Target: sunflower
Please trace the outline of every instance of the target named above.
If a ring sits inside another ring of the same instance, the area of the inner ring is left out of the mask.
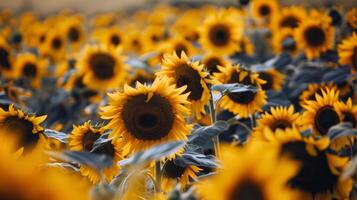
[[[72,94],[77,94],[73,96],[80,98],[84,98],[84,100],[89,100],[89,102],[93,103],[101,101],[100,94],[98,91],[91,89],[88,88],[83,82],[83,75],[77,73],[73,73],[68,79],[66,83],[60,83],[60,85],[63,84],[63,88],[68,91],[72,92],[76,92]],[[80,96],[75,96],[78,94]]]
[[[354,105],[351,98],[349,98],[346,103],[342,102],[337,102],[335,105],[336,111],[342,114],[342,122],[350,122],[353,128],[357,128],[357,105]]]
[[[119,54],[118,49],[112,49],[106,46],[89,46],[84,49],[83,55],[78,61],[78,65],[79,73],[84,75],[83,78],[83,83],[89,88],[95,90],[105,90],[111,88],[115,88],[121,86],[126,76],[126,66],[124,63],[123,59]]]
[[[272,43],[275,53],[288,52],[292,54],[292,55],[296,55],[297,54],[299,50],[294,37],[294,30],[290,28],[281,28],[283,29],[279,29],[279,31],[274,32],[272,39]]]
[[[12,50],[10,46],[8,44],[6,40],[0,37],[0,66],[1,74],[7,77],[11,78],[13,73],[12,64],[13,66],[13,61]]]
[[[125,51],[129,52],[133,54],[141,55],[145,50],[145,45],[144,40],[141,33],[137,30],[131,30],[126,31],[126,34],[124,46]]]
[[[63,25],[63,28],[67,38],[67,40],[73,51],[75,51],[79,50],[81,46],[85,41],[85,31],[83,25],[82,27],[83,21],[78,17],[71,17],[65,21]]]
[[[309,60],[320,57],[319,56],[323,53],[330,49],[332,49],[334,40],[334,29],[331,25],[331,20],[329,16],[325,14],[318,14],[316,11],[315,14],[312,14],[302,22],[296,30],[295,35],[295,39],[299,49],[304,49],[306,55]]]
[[[15,135],[19,138],[18,147],[20,148],[24,147],[24,150],[27,151],[32,149],[36,146],[44,145],[45,139],[42,133],[44,129],[40,124],[46,119],[46,115],[37,117],[33,115],[28,114],[18,109],[14,108],[14,106],[10,105],[7,112],[0,107],[0,129],[6,133]]]
[[[357,72],[357,34],[355,33],[353,33],[350,37],[342,41],[342,42],[338,47],[339,63],[344,65],[348,65],[351,66],[354,72]]]
[[[221,55],[228,55],[238,51],[240,51],[239,41],[243,38],[243,23],[235,18],[230,16],[228,11],[222,10],[217,13],[212,14],[205,19],[200,30],[200,36],[199,41],[203,48],[208,51],[214,52]]]
[[[175,183],[176,179],[178,181],[182,187],[183,188],[184,188],[189,184],[190,180],[190,179],[194,179],[198,176],[195,175],[201,170],[199,167],[192,165],[186,166],[182,166],[175,164],[174,160],[169,160],[164,163],[162,171],[162,187],[164,191],[170,191],[170,190]]]
[[[217,55],[213,53],[209,54],[206,54],[202,59],[202,63],[207,71],[211,74],[219,72],[218,66],[224,67],[228,65],[229,63],[230,62],[223,57],[224,56]]]
[[[220,82],[225,84],[234,83],[240,83],[240,84],[256,86],[259,90],[256,92],[249,91],[238,93],[231,93],[222,97],[219,103],[219,106],[227,110],[244,118],[249,116],[249,115],[261,110],[261,108],[266,102],[267,97],[265,93],[261,88],[261,84],[266,82],[260,79],[258,74],[245,69],[238,65],[235,66],[229,65],[224,68],[218,67],[221,72],[214,75],[215,79]]]
[[[252,56],[254,55],[254,45],[252,43],[251,39],[247,36],[243,36],[242,40],[240,40],[240,52],[246,53],[247,55]]]
[[[197,183],[197,193],[202,199],[211,200],[222,199],[220,200],[251,199],[263,199],[267,200],[294,199],[294,194],[286,185],[287,181],[294,176],[298,169],[298,164],[287,159],[278,159],[277,150],[272,148],[264,149],[256,145],[252,145],[241,149],[233,147],[228,147],[222,148],[222,168],[217,170],[216,174]]]
[[[323,137],[318,139],[313,137],[314,136],[303,137],[297,129],[294,128],[285,130],[279,129],[274,133],[269,129],[265,129],[265,137],[270,139],[268,143],[274,146],[278,146],[280,150],[280,154],[283,158],[287,156],[296,161],[300,162],[301,166],[299,171],[289,182],[289,186],[299,191],[301,197],[298,199],[330,199],[332,194],[339,198],[336,199],[347,199],[352,188],[352,180],[350,179],[345,180],[340,178],[341,173],[348,161],[348,157],[339,157],[327,152],[330,142],[328,137]],[[265,148],[273,148],[268,146]]]
[[[167,76],[171,79],[170,81],[175,83],[179,87],[186,86],[185,92],[190,92],[188,98],[188,99],[192,104],[191,108],[193,112],[197,119],[201,119],[201,113],[205,114],[204,106],[209,102],[210,98],[210,91],[207,85],[210,81],[207,77],[208,77],[209,73],[204,71],[204,66],[196,62],[190,62],[189,59],[183,51],[179,58],[175,52],[172,54],[165,54],[162,63],[162,70],[156,73],[156,75],[161,76]]]
[[[268,1],[262,0],[253,0],[251,3],[251,8],[253,17],[257,20],[267,20],[267,22],[270,22],[270,19],[274,17],[273,16],[277,14],[279,10],[279,6],[277,1],[275,0]]]
[[[280,91],[283,84],[284,84],[285,80],[285,76],[277,70],[275,69],[269,69],[265,71],[261,71],[257,72],[259,74],[259,78],[265,81],[266,83],[262,85],[262,89],[265,90],[269,90]]]
[[[31,53],[25,53],[21,54],[18,54],[15,61],[14,66],[14,75],[17,79],[21,77],[27,80],[30,80],[31,86],[35,88],[39,88],[41,84],[41,79],[46,72],[46,68],[47,64],[46,60],[39,58],[35,55]]]
[[[353,8],[351,9],[347,12],[346,17],[345,16],[348,25],[355,31],[357,30],[357,8]]]
[[[258,137],[264,137],[264,129],[269,128],[272,132],[276,132],[276,130],[280,129],[284,130],[295,127],[295,128],[299,128],[301,124],[300,123],[300,114],[294,112],[294,108],[292,105],[288,107],[274,107],[270,108],[270,112],[266,112],[262,114],[261,118],[257,120],[257,125],[254,129],[254,131],[252,136],[253,138]]]
[[[107,28],[103,28],[96,31],[93,34],[94,39],[95,39],[104,44],[113,47],[118,47],[123,45],[124,43],[124,35],[121,30],[117,27],[111,27]]]
[[[188,41],[181,37],[177,37],[174,37],[165,43],[166,48],[165,49],[165,53],[170,53],[174,52],[178,55],[181,55],[182,51],[183,52],[188,56],[192,56],[196,54],[197,52],[196,48],[192,45],[192,43]]]
[[[88,177],[90,181],[94,184],[98,183],[101,179],[102,178],[109,182],[119,173],[120,167],[118,164],[119,161],[123,159],[122,142],[119,140],[110,140],[96,149],[95,150],[91,149],[91,152],[96,154],[103,155],[104,155],[112,159],[112,166],[104,168],[101,173],[99,172],[95,169],[88,166],[83,165],[80,167],[80,171],[82,175]],[[89,147],[91,142],[90,141],[89,146],[85,147],[83,148],[85,148]],[[76,145],[76,148],[80,147]]]
[[[129,85],[133,87],[135,86],[136,82],[140,82],[142,84],[151,84],[154,80],[155,79],[154,74],[151,73],[144,70],[139,69],[137,70],[136,70],[134,74],[130,79],[128,82]]]
[[[301,106],[305,104],[306,101],[312,100],[316,100],[316,94],[322,95],[322,91],[325,90],[329,89],[333,89],[337,90],[337,86],[331,82],[327,84],[325,83],[318,84],[316,83],[311,83],[309,84],[307,89],[302,92],[299,98],[300,100],[300,102],[299,102]]]
[[[155,50],[156,48],[160,43],[168,38],[168,34],[166,29],[164,26],[158,25],[152,25],[148,27],[147,27],[144,32],[144,38],[146,47],[146,51],[150,52],[151,51]]]
[[[104,131],[100,129],[92,126],[90,121],[88,121],[83,124],[78,126],[73,125],[73,129],[68,138],[68,141],[69,149],[75,151],[91,151],[94,143],[101,135]]]
[[[66,42],[65,35],[60,31],[56,29],[54,29],[49,32],[46,35],[43,43],[40,47],[41,56],[42,55],[48,57],[54,61],[56,62],[66,57]]]
[[[305,110],[302,116],[302,122],[305,126],[312,127],[315,134],[320,135],[326,135],[331,127],[341,122],[341,117],[340,113],[338,113],[334,107],[334,104],[338,102],[339,91],[332,89],[322,89],[321,91],[322,95],[316,94],[315,95],[316,100],[310,100],[305,102],[302,106]]]
[[[274,20],[272,21],[273,25],[273,29],[278,30],[282,29],[283,28],[288,28],[292,29],[297,28],[302,21],[307,17],[307,14],[304,8],[297,6],[293,6],[289,7],[285,7],[281,9],[280,13],[274,16]]]
[[[124,85],[124,92],[108,93],[110,100],[109,105],[101,108],[102,112],[100,113],[101,119],[110,120],[106,127],[108,129],[112,129],[111,135],[114,139],[122,137],[125,144],[124,148],[125,152],[134,152],[147,149],[154,145],[169,141],[182,140],[187,140],[187,136],[190,131],[190,126],[186,124],[184,117],[190,113],[188,106],[191,105],[187,99],[188,95],[183,93],[187,87],[175,88],[175,85],[170,85],[168,78],[164,77],[160,78],[156,78],[151,86],[144,85],[137,81],[136,88]]]

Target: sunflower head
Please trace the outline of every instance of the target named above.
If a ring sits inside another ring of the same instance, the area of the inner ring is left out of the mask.
[[[45,120],[47,116],[42,116],[36,117],[36,116],[25,113],[21,110],[17,109],[12,105],[10,105],[8,111],[6,111],[0,108],[0,127],[3,132],[14,135],[19,139],[18,148],[24,147],[26,151],[32,149],[36,146],[44,143],[45,139],[42,133],[44,129],[40,124]]]
[[[336,107],[337,112],[341,113],[342,117],[342,122],[350,122],[353,128],[357,128],[357,105],[354,105],[351,98],[349,98],[346,102],[342,102],[340,101],[335,104],[335,109]]]
[[[259,78],[265,81],[265,84],[262,85],[262,89],[265,90],[269,90],[280,91],[283,84],[284,84],[285,80],[285,76],[277,70],[275,69],[269,69],[267,70],[258,72],[259,76]]]
[[[274,16],[274,20],[272,21],[274,30],[275,29],[290,28],[292,29],[297,28],[302,21],[307,17],[307,14],[304,8],[296,6],[293,6],[289,7],[285,7],[281,9],[280,13]]]
[[[291,53],[293,55],[297,54],[299,50],[296,42],[294,36],[294,29],[288,28],[281,28],[283,29],[279,29],[279,31],[275,31],[274,34],[272,38],[273,48],[276,53],[287,52]]]
[[[354,8],[350,9],[347,13],[345,18],[346,18],[347,23],[353,30],[357,30],[357,8]]]
[[[82,22],[81,18],[77,17],[68,17],[63,24],[63,31],[65,32],[68,43],[71,45],[72,50],[77,51],[85,41],[85,31],[83,25],[82,27],[83,22]]]
[[[83,55],[78,61],[78,69],[80,74],[83,74],[83,83],[89,88],[95,90],[105,90],[111,88],[115,88],[121,86],[126,76],[126,65],[124,64],[124,60],[120,55],[118,49],[113,49],[106,46],[89,46],[84,49]]]
[[[272,17],[278,13],[279,7],[278,2],[275,0],[268,1],[262,0],[253,0],[251,4],[251,8],[253,17],[257,20],[266,20],[269,22]]]
[[[103,130],[99,128],[95,127],[92,126],[90,121],[88,121],[83,124],[78,126],[73,125],[73,129],[69,136],[68,141],[69,149],[75,151],[91,151],[94,143],[100,137],[103,132]]]
[[[339,92],[334,89],[327,89],[325,90],[321,90],[321,95],[315,93],[315,100],[306,101],[306,104],[302,105],[305,110],[303,114],[303,124],[308,127],[312,127],[315,134],[320,135],[326,135],[331,127],[341,122],[341,116],[339,112],[334,108],[334,104],[338,102],[338,98]]]
[[[303,21],[296,30],[295,35],[295,39],[300,49],[304,49],[306,55],[309,60],[320,57],[320,55],[333,47],[334,35],[334,29],[331,25],[330,17],[325,14],[318,13],[314,11],[309,17]]]
[[[233,83],[238,83],[257,87],[258,91],[254,92],[253,91],[249,91],[237,93],[231,93],[227,95],[223,96],[219,103],[219,106],[229,111],[242,117],[248,117],[249,115],[261,110],[261,108],[266,102],[267,97],[265,93],[261,88],[261,85],[265,83],[265,81],[259,78],[259,74],[248,70],[238,65],[236,66],[229,65],[224,68],[219,66],[221,72],[214,74],[215,79],[219,82],[226,84]]]
[[[140,70],[136,70],[134,74],[129,81],[129,85],[133,87],[135,86],[136,82],[140,82],[142,84],[151,84],[154,80],[154,74],[151,73],[144,70],[138,69]]]
[[[286,184],[289,179],[294,176],[298,169],[298,164],[287,159],[279,159],[276,148],[263,149],[257,145],[250,145],[240,149],[233,147],[226,147],[222,148],[222,160],[221,158],[222,168],[218,169],[216,174],[211,177],[204,180],[197,184],[197,192],[200,197],[209,200],[220,199],[224,200],[243,199],[294,199],[294,193],[288,189]]]
[[[210,92],[208,88],[208,83],[212,83],[208,78],[209,73],[204,70],[204,66],[198,62],[191,62],[184,52],[182,52],[180,58],[175,52],[172,54],[165,54],[162,63],[162,70],[156,73],[159,76],[165,76],[169,77],[171,82],[175,84],[178,87],[186,86],[185,92],[189,92],[188,100],[192,103],[192,109],[197,118],[201,118],[201,113],[205,113],[204,107],[208,102],[210,98]]]
[[[332,89],[337,90],[337,86],[331,82],[329,83],[323,83],[319,84],[315,83],[311,83],[309,84],[307,89],[302,92],[299,98],[300,100],[300,105],[302,106],[307,101],[312,100],[316,100],[316,94],[320,95],[320,96],[322,95],[322,91],[325,90]]]
[[[186,140],[190,130],[190,126],[185,123],[184,116],[188,115],[190,111],[188,107],[190,104],[187,100],[188,94],[183,94],[185,87],[177,88],[173,85],[170,85],[170,81],[165,77],[160,78],[156,78],[152,85],[148,86],[137,82],[135,89],[127,85],[124,86],[124,92],[108,93],[110,100],[108,106],[103,107],[100,114],[102,119],[110,120],[106,127],[108,129],[112,129],[111,136],[115,138],[122,137],[125,144],[124,149],[131,153],[149,148],[154,145],[169,141],[182,140]]]
[[[228,55],[238,51],[240,51],[239,42],[243,36],[243,26],[241,21],[229,15],[229,12],[225,10],[222,10],[217,13],[211,15],[211,16],[207,17],[202,26],[200,30],[200,38],[199,40],[204,49],[213,52],[218,53],[222,55]]]
[[[353,71],[356,72],[357,72],[357,34],[355,33],[354,32],[351,36],[346,39],[343,40],[341,44],[340,43],[338,47],[339,63],[342,64],[351,66]]]
[[[228,62],[224,57],[218,55],[212,54],[208,54],[202,59],[202,63],[207,71],[211,74],[219,72],[218,66],[224,67],[229,64],[229,60]]]

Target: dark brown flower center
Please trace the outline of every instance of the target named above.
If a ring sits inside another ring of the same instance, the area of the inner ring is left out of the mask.
[[[200,100],[203,93],[204,89],[201,84],[201,76],[200,76],[198,71],[195,70],[187,64],[185,63],[184,63],[179,66],[181,67],[177,67],[175,73],[176,83],[177,87],[181,87],[185,85],[187,86],[185,93],[187,92],[191,92],[188,98],[191,100]]]
[[[250,180],[241,180],[233,189],[231,192],[230,198],[228,199],[233,200],[262,200],[266,199],[260,185]]]
[[[352,61],[352,65],[354,66],[352,66],[356,71],[357,69],[357,47],[356,47],[353,52]]]
[[[357,119],[353,113],[349,112],[344,112],[343,115],[344,115],[343,122],[349,122],[353,125],[351,126],[355,128],[357,127]]]
[[[75,27],[71,27],[68,31],[68,37],[69,41],[74,42],[78,41],[80,37],[80,33],[78,29]]]
[[[286,120],[277,120],[270,126],[271,130],[275,132],[277,129],[281,129],[284,130],[288,128],[291,128],[292,127],[291,123]]]
[[[233,93],[229,93],[228,96],[230,99],[237,103],[242,104],[248,104],[252,102],[255,99],[256,93],[251,91],[247,91],[245,92]],[[248,75],[241,81],[239,81],[239,75],[237,71],[233,72],[229,81],[227,82],[230,83],[240,83],[246,85],[254,85],[250,79],[250,75]]]
[[[92,70],[97,78],[102,79],[109,79],[113,77],[114,75],[114,70],[116,63],[115,59],[110,55],[105,53],[95,53],[90,57],[89,62],[91,70]]]
[[[4,48],[0,47],[0,67],[7,70],[11,69],[11,65],[9,56],[9,52]]]
[[[83,147],[84,151],[91,151],[94,143],[100,136],[100,134],[90,131],[89,131],[85,133],[82,140]]]
[[[309,28],[305,30],[304,35],[305,40],[306,40],[308,45],[312,47],[317,47],[321,46],[325,43],[326,39],[326,36],[324,30],[323,31],[321,27],[309,27]]]
[[[46,37],[45,33],[44,35],[43,33],[39,38],[39,42],[42,43],[45,41]]]
[[[274,81],[272,76],[269,73],[265,72],[261,71],[263,72],[259,72],[259,78],[265,81],[266,81],[266,83],[262,85],[262,89],[264,90],[268,90],[272,89],[273,85],[273,81]]]
[[[16,136],[19,140],[19,146],[24,147],[25,147],[26,151],[27,149],[32,147],[36,144],[39,139],[39,134],[37,133],[32,133],[33,127],[33,123],[24,119],[21,119],[16,116],[10,116],[12,117],[8,117],[2,122],[1,127],[5,132],[11,134],[15,134]]]
[[[163,173],[164,177],[168,178],[172,178],[172,179],[176,178],[180,178],[184,173],[186,169],[186,167],[183,167],[175,164],[173,160],[170,160],[166,161],[163,167]]]
[[[337,113],[333,108],[332,106],[324,106],[317,111],[314,120],[315,126],[317,130],[321,135],[325,135],[331,127],[339,123],[340,121],[339,117]]]
[[[186,52],[184,53],[188,54],[188,48],[186,47],[187,46],[181,43],[177,43],[179,44],[176,44],[174,50],[177,55],[180,56],[182,52]]]
[[[124,105],[123,110],[121,116],[124,122],[125,127],[132,136],[140,140],[158,140],[168,135],[172,129],[175,118],[170,102],[166,99],[158,95],[154,94],[150,100],[146,103],[147,95],[141,94],[136,96],[131,97]]]
[[[294,28],[298,27],[299,21],[295,16],[293,16],[291,15],[286,17],[281,21],[280,26],[283,27],[287,27]]]
[[[35,64],[33,63],[26,63],[24,66],[22,71],[24,76],[27,77],[31,78],[36,77],[37,73],[37,68]]]
[[[53,49],[57,50],[61,49],[61,48],[63,44],[62,40],[59,38],[54,38],[51,43]]]
[[[261,7],[260,5],[259,11],[260,15],[265,17],[266,16],[270,15],[271,9],[269,5],[262,5]]]
[[[289,181],[289,183],[293,188],[297,188],[310,193],[314,196],[319,193],[322,193],[334,188],[338,180],[338,176],[334,175],[330,170],[326,154],[325,152],[317,150],[318,154],[317,156],[313,156],[309,154],[306,150],[306,144],[301,141],[292,141],[282,145],[281,152],[282,155],[290,155],[292,159],[299,161],[302,165],[298,174]]]
[[[231,36],[230,30],[229,27],[223,24],[215,24],[209,31],[209,38],[211,42],[212,43],[216,46],[220,46],[221,47],[226,45],[230,42]]]
[[[115,156],[115,148],[113,144],[111,143],[113,142],[108,142],[104,144],[99,147],[94,151],[93,152],[93,153],[105,155],[111,158],[114,158]]]
[[[207,61],[206,59],[205,65],[208,70],[210,74],[212,74],[216,72],[220,72],[219,71],[217,66],[221,66],[223,65],[220,59],[216,57],[213,57],[209,58]]]
[[[112,35],[110,38],[110,43],[115,46],[118,46],[121,42],[121,38],[117,35]]]

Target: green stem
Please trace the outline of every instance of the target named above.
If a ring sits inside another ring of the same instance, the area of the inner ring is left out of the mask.
[[[251,124],[252,130],[256,125],[256,119],[255,114],[252,114],[251,117]]]
[[[161,192],[161,164],[160,160],[159,160],[155,162],[155,174],[156,184],[156,188],[157,192]]]
[[[214,103],[212,94],[211,92],[211,97],[209,102],[209,106],[211,119],[212,124],[213,124],[217,121],[216,116]],[[212,138],[215,152],[217,158],[220,158],[220,144],[219,137],[218,135]]]

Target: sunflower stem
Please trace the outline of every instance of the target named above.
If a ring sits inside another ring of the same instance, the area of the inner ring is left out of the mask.
[[[209,103],[209,107],[211,119],[211,123],[214,124],[217,120],[216,118],[215,107],[212,94],[211,92],[211,97]],[[215,154],[216,154],[217,158],[220,158],[220,144],[219,137],[218,135],[212,138],[213,142]]]
[[[161,164],[160,160],[159,160],[155,162],[155,171],[156,187],[156,192],[161,192]]]
[[[252,130],[254,126],[255,128],[256,124],[256,119],[255,114],[252,114],[250,120],[251,118],[251,124]]]

